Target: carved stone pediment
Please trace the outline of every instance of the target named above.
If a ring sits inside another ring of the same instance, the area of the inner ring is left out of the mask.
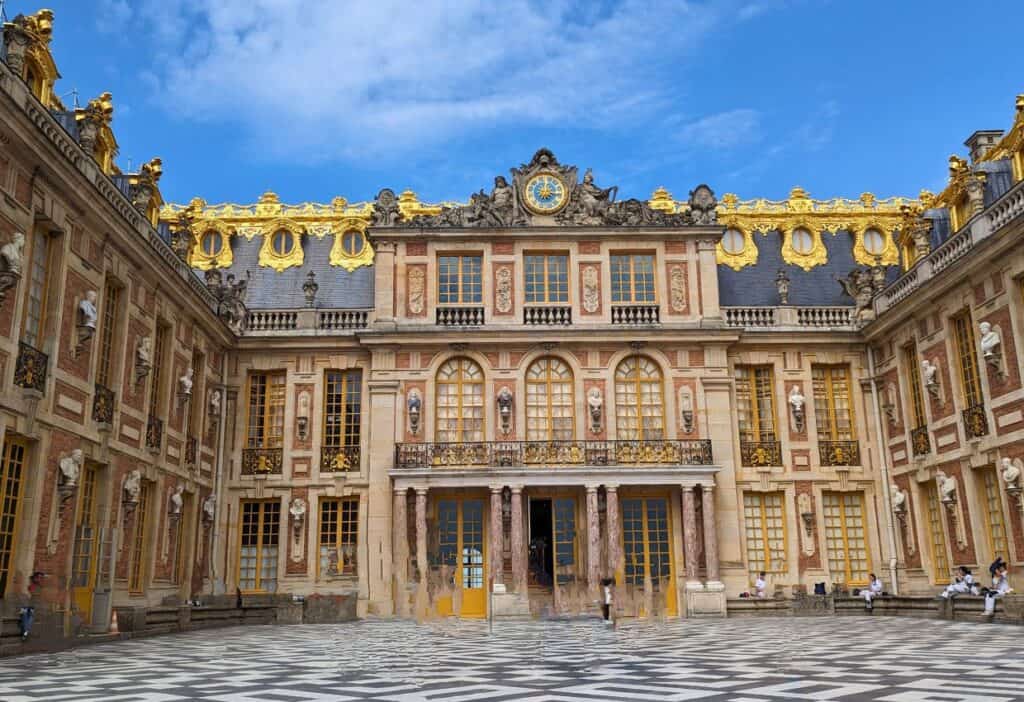
[[[374,226],[397,226],[421,228],[456,228],[528,226],[631,226],[674,227],[715,224],[717,200],[708,185],[700,185],[693,191],[687,207],[682,212],[671,212],[653,208],[645,201],[634,199],[617,201],[618,186],[603,188],[596,184],[591,170],[587,169],[580,180],[577,166],[561,164],[550,150],[543,148],[538,150],[530,161],[510,170],[511,185],[504,176],[497,176],[490,194],[482,190],[471,195],[467,205],[443,206],[439,213],[402,219],[375,215]],[[385,201],[374,204],[375,214],[389,210],[391,191],[381,191]]]

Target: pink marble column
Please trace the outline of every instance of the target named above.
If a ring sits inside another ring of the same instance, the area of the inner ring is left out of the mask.
[[[719,582],[719,566],[715,517],[714,498],[714,487],[706,484],[702,489],[702,502],[704,542],[707,582]]]
[[[511,498],[511,542],[513,579],[515,592],[521,596],[526,596],[528,589],[527,556],[524,546],[522,496],[522,486],[513,486]]]
[[[493,579],[492,583],[503,583],[503,557],[502,493],[503,486],[490,486],[491,493],[490,508],[490,574]]]
[[[606,519],[607,541],[607,555],[608,577],[615,577],[620,567],[621,559],[620,537],[621,533],[619,507],[617,491],[617,484],[606,484]]]
[[[600,536],[597,489],[597,485],[586,485],[586,494],[587,538],[587,581],[592,596],[596,596],[599,587],[600,573]]]
[[[417,488],[416,489],[416,548],[418,572],[418,582],[426,583],[428,570],[427,563],[427,525],[426,520],[427,488]]]
[[[697,529],[694,488],[690,486],[682,486],[683,534],[684,546],[685,572],[687,583],[698,582],[697,567],[698,563],[697,534]]]
[[[395,597],[399,604],[399,611],[405,598],[405,588],[408,576],[408,542],[406,488],[395,488],[393,504],[393,538],[394,550],[393,554],[395,583]]]

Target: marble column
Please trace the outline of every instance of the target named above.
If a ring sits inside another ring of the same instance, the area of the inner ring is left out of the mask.
[[[492,583],[503,583],[503,556],[502,492],[503,486],[493,484],[490,488],[491,493],[490,508],[490,567]]]
[[[406,488],[396,488],[394,489],[393,506],[393,532],[395,591],[396,604],[400,615],[405,615],[406,593],[406,588],[408,576],[408,545]]]
[[[528,590],[527,555],[525,549],[523,527],[522,486],[513,486],[511,498],[511,542],[513,579],[515,592],[524,598],[527,594]]]
[[[704,544],[706,564],[707,583],[720,583],[719,567],[714,500],[714,488],[710,485],[703,485],[702,490],[702,501]]]
[[[416,546],[418,577],[418,581],[425,584],[427,580],[428,569],[427,562],[427,525],[426,518],[427,496],[428,489],[424,487],[417,487],[416,492]]]
[[[697,524],[696,520],[694,487],[690,486],[682,486],[683,535],[684,547],[685,572],[687,587],[695,586],[699,587],[698,573]]]
[[[586,494],[587,538],[587,574],[588,588],[594,598],[598,593],[600,577],[600,536],[597,485],[586,485]]]
[[[606,484],[606,520],[607,542],[607,566],[609,571],[608,577],[615,577],[620,567],[621,561],[620,540],[621,532],[618,497],[616,484]]]

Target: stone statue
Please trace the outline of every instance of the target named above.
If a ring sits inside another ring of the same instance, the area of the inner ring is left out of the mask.
[[[980,340],[980,344],[983,355],[986,359],[994,359],[998,357],[999,349],[1001,342],[1001,338],[999,332],[993,328],[989,322],[981,322],[979,325],[979,330],[981,334]]]
[[[591,429],[593,433],[598,433],[601,427],[603,400],[601,391],[595,387],[588,392],[587,400],[591,423]]]
[[[314,271],[310,271],[302,287],[307,307],[314,307],[316,295],[319,287],[316,281],[316,276]]]
[[[511,224],[513,219],[514,209],[514,190],[508,183],[504,176],[498,175],[494,181],[494,186],[490,198],[493,210],[499,215],[505,224]]]
[[[183,484],[179,483],[171,494],[170,501],[170,515],[180,515],[183,507],[183,499],[182,495],[185,489]]]
[[[875,256],[875,264],[871,268],[872,282],[875,294],[881,292],[886,286],[886,272],[885,268],[881,263],[881,256]]]
[[[1020,458],[1015,461],[1007,457],[1001,458],[1001,475],[1008,488],[1020,488],[1019,482],[1021,474]]]
[[[779,298],[779,304],[784,306],[789,304],[788,295],[790,287],[790,280],[784,270],[780,269],[777,274],[775,281]]]
[[[942,471],[938,471],[935,478],[938,485],[941,501],[946,504],[956,503],[957,499],[957,483],[956,479],[948,476]]]
[[[711,188],[705,184],[701,184],[691,192],[688,203],[690,216],[694,225],[713,225],[717,223],[717,200]]]
[[[407,399],[407,409],[409,421],[409,430],[414,435],[419,434],[421,415],[421,410],[422,400],[419,393],[415,388],[409,391]]]
[[[191,397],[194,380],[193,381],[194,373],[194,368],[189,367],[181,378],[179,378],[179,386],[180,394],[186,398]]]
[[[499,391],[497,397],[497,402],[502,431],[507,435],[511,430],[511,416],[513,400],[513,396],[511,391],[507,386],[503,386]]]
[[[307,503],[303,498],[297,497],[291,501],[289,508],[289,513],[292,519],[293,527],[297,534],[300,529],[306,516],[307,510]]]
[[[795,427],[798,432],[803,431],[804,419],[805,397],[798,386],[793,385],[788,396],[788,401],[791,407],[794,420]]]
[[[138,383],[149,374],[152,366],[152,340],[148,337],[141,337],[137,343],[135,354],[135,382]]]
[[[859,321],[864,322],[874,318],[873,310],[871,306],[872,299],[877,291],[871,269],[858,267],[852,270],[846,277],[837,279],[846,294],[854,300],[856,309],[856,316]]]
[[[71,489],[76,487],[79,476],[84,463],[84,452],[80,449],[73,449],[70,454],[61,458],[59,462],[60,478],[60,484],[62,488]]]
[[[140,470],[136,469],[128,473],[124,479],[123,488],[123,502],[133,505],[138,504],[141,490],[141,483],[142,475]]]
[[[902,514],[906,512],[907,508],[907,502],[908,496],[906,492],[900,488],[897,484],[893,483],[890,487],[893,513]]]
[[[932,396],[937,398],[939,390],[937,375],[938,367],[926,358],[921,360],[921,366],[924,382],[926,388]]]
[[[930,238],[931,226],[931,221],[923,218],[914,222],[911,227],[911,238],[915,247],[915,254],[918,260],[928,256],[931,251],[931,242]]]
[[[13,287],[21,277],[21,273],[23,260],[24,236],[21,232],[15,232],[11,241],[0,247],[0,304],[4,300],[7,291]]]
[[[398,221],[401,215],[398,201],[394,193],[391,189],[385,188],[378,193],[373,206],[373,210],[371,216],[371,226],[394,226]]]
[[[78,320],[77,324],[79,331],[79,344],[91,338],[96,329],[98,312],[96,306],[97,295],[96,291],[90,290],[86,292],[85,297],[79,304],[78,309]]]
[[[588,168],[585,172],[582,182],[575,189],[574,195],[579,201],[585,223],[596,218],[599,222],[602,214],[615,199],[617,192],[617,186],[603,189],[595,185],[592,170]]]
[[[216,513],[216,494],[210,494],[204,501],[202,506],[203,514],[203,519],[208,523],[212,523]]]
[[[240,333],[244,325],[247,310],[245,304],[248,282],[252,274],[247,270],[245,279],[236,281],[235,276],[229,273],[226,278],[226,283],[221,285],[219,270],[214,277],[207,270],[206,281],[208,286],[214,294],[220,301],[219,315],[236,333]]]
[[[210,393],[209,408],[210,417],[219,418],[221,407],[221,389],[215,389]]]

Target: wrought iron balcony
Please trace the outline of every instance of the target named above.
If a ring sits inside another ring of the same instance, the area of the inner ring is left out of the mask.
[[[401,443],[396,445],[395,466],[399,469],[422,469],[446,467],[537,467],[582,466],[666,466],[711,465],[713,460],[710,440],[677,441],[673,440],[648,440],[644,441],[553,441],[533,442],[529,441],[446,443]]]
[[[839,441],[823,440],[818,442],[821,466],[860,466],[859,444],[857,441]]]
[[[242,454],[242,475],[278,474],[282,473],[283,459],[283,448],[245,448]]]
[[[359,471],[360,467],[360,446],[356,445],[348,446],[321,446],[321,452],[320,473]]]
[[[185,464],[188,466],[193,466],[197,465],[198,446],[198,442],[196,438],[189,435],[186,440],[185,449]]]
[[[660,322],[660,316],[659,306],[654,304],[621,304],[619,305],[613,305],[611,309],[611,320],[613,324],[635,325],[656,324]]]
[[[19,342],[19,351],[15,367],[14,383],[20,387],[37,391],[41,393],[45,391],[48,368],[48,355],[24,342]]]
[[[572,325],[572,308],[569,306],[528,306],[523,308],[523,321],[524,325]]]
[[[163,421],[154,415],[149,415],[147,421],[145,443],[146,441],[146,448],[152,451],[160,452],[162,446],[163,430]]]
[[[114,392],[102,385],[97,383],[94,389],[94,397],[92,411],[92,418],[96,423],[109,425],[113,423],[114,414],[115,396]]]
[[[741,460],[743,466],[753,467],[782,466],[782,460],[781,443],[777,441],[740,441]]]
[[[927,426],[921,426],[912,430],[910,434],[913,456],[919,456],[926,455],[931,452],[931,447],[930,438]]]
[[[984,404],[981,403],[970,406],[962,411],[962,416],[966,437],[969,439],[981,438],[989,434],[989,430],[985,408]]]
[[[440,307],[436,308],[436,324],[442,326],[480,326],[484,324],[484,308],[481,306],[470,306],[468,307]]]

